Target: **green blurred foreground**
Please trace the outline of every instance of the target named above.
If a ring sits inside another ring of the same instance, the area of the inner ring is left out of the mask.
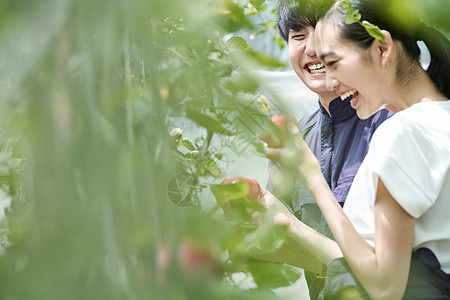
[[[279,283],[260,278],[262,289],[243,293],[228,277],[236,270],[227,266],[222,245],[227,244],[227,248],[238,248],[239,235],[233,227],[217,218],[220,209],[202,213],[197,195],[208,186],[199,181],[218,182],[222,172],[216,163],[221,159],[220,147],[246,141],[251,153],[261,153],[261,145],[254,137],[254,131],[243,132],[239,139],[230,139],[239,129],[230,125],[237,117],[254,127],[262,125],[252,119],[262,117],[261,108],[265,103],[254,106],[255,92],[258,84],[253,80],[232,79],[232,74],[237,68],[229,52],[247,52],[255,63],[273,67],[282,66],[277,60],[250,50],[244,40],[236,37],[227,43],[226,34],[245,28],[256,31],[265,26],[252,24],[247,18],[257,13],[263,2],[234,4],[230,1],[104,1],[57,0],[21,1],[0,1],[1,188],[5,193],[3,203],[12,202],[1,225],[2,255],[0,259],[0,299],[214,299],[259,298],[272,294],[266,289]],[[197,138],[191,140],[184,138],[178,124],[187,122],[202,129]],[[285,285],[298,278],[297,274],[288,270],[279,284]],[[263,275],[265,266],[255,263],[249,265],[242,263],[237,268],[252,268]],[[202,265],[202,255],[211,257],[211,261]]]
[[[268,115],[283,111],[281,102],[277,112],[259,93],[259,83],[244,70],[284,67],[275,59],[253,50],[235,33],[244,32],[260,35],[273,35],[275,31],[273,20],[261,20],[256,17],[267,10],[268,3],[260,0],[241,1],[171,0],[160,1],[116,0],[0,0],[0,177],[2,204],[11,204],[1,222],[0,299],[274,299],[272,288],[289,285],[300,277],[298,272],[288,267],[249,259],[244,253],[272,251],[282,243],[285,228],[277,227],[258,230],[245,213],[247,187],[239,185],[230,189],[213,185],[212,190],[216,196],[240,201],[244,208],[237,224],[222,221],[219,207],[204,209],[198,199],[202,191],[222,180],[220,163],[225,147],[244,155],[263,156],[262,145],[254,136],[261,129],[276,130],[267,120]],[[419,3],[431,21],[442,28],[450,2],[443,0]],[[255,285],[244,291],[232,279],[231,274],[241,271],[252,274]],[[189,264],[203,257],[188,258],[190,249],[211,257],[206,264]],[[199,129],[195,138],[185,138],[182,126]]]

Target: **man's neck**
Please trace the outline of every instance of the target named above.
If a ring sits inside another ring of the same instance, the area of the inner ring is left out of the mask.
[[[318,94],[319,100],[320,103],[328,114],[330,117],[329,106],[330,102],[337,98],[339,96],[334,92],[328,92],[330,93]]]

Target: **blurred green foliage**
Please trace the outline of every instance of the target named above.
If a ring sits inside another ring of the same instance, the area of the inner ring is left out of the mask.
[[[262,145],[253,135],[267,116],[261,109],[262,105],[254,101],[259,82],[244,73],[235,77],[235,72],[245,68],[231,58],[246,56],[258,65],[279,66],[277,60],[247,49],[229,47],[229,35],[243,29],[257,30],[258,26],[249,21],[248,15],[257,13],[265,4],[261,1],[238,3],[231,1],[137,1],[40,0],[36,1],[2,1],[0,24],[0,103],[1,125],[0,186],[5,194],[3,201],[13,200],[2,222],[0,234],[3,248],[0,264],[0,299],[178,299],[273,299],[273,293],[263,286],[245,291],[234,283],[230,275],[239,269],[223,258],[223,271],[215,276],[200,273],[192,277],[183,266],[180,249],[187,238],[222,255],[226,247],[237,248],[241,242],[230,242],[239,234],[236,228],[201,211],[198,194],[207,186],[201,180],[219,178],[222,171],[217,164],[223,156],[217,144],[237,147],[236,129],[232,122],[238,118],[254,131],[244,130],[239,137],[255,153],[262,156]],[[180,119],[203,129],[193,140],[183,136],[183,129],[177,129]],[[283,286],[292,281],[292,272],[290,278],[278,280]]]
[[[255,68],[278,68],[284,66],[277,59],[253,50],[239,34],[268,35],[283,48],[283,43],[274,34],[275,20],[255,20],[251,17],[267,10],[267,2],[260,0],[174,0],[158,1],[120,0],[0,0],[0,184],[2,203],[11,201],[1,222],[0,299],[275,299],[270,289],[291,284],[300,276],[296,270],[284,265],[253,260],[244,254],[248,251],[273,251],[284,239],[283,227],[272,227],[259,232],[249,218],[247,227],[227,222],[217,217],[221,210],[203,211],[198,198],[203,189],[220,180],[223,171],[219,165],[225,148],[249,155],[264,156],[263,147],[254,134],[273,125],[268,120],[270,105],[258,95],[260,84],[248,70]],[[194,276],[183,269],[178,249],[187,238],[216,252],[222,265],[220,274],[200,273]],[[445,11],[435,5],[448,6],[448,2],[435,0],[420,4],[423,11],[430,12],[429,20],[444,27]],[[256,287],[244,289],[233,282],[232,273],[242,271],[253,275]],[[192,138],[184,130],[186,126],[199,129]],[[247,200],[238,189],[239,199]]]

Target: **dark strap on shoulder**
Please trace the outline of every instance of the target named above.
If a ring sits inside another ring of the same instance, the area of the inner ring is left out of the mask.
[[[331,261],[328,263],[326,280],[324,289],[318,299],[329,300],[342,300],[346,299],[348,300],[352,299],[359,300],[369,300],[371,299],[354,274],[345,259],[342,257]]]
[[[441,268],[440,264],[434,253],[429,248],[420,248],[413,252],[409,276],[405,293],[403,299],[406,300],[415,300],[424,299],[433,300],[450,299],[450,275],[445,273]]]
[[[445,273],[441,268],[440,264],[434,253],[429,248],[420,248],[412,253],[411,265],[406,290],[402,300],[450,300],[450,274]],[[339,258],[329,262],[327,270],[327,275],[324,288],[318,299],[330,300],[341,299],[370,299],[370,298],[352,271],[344,258]]]

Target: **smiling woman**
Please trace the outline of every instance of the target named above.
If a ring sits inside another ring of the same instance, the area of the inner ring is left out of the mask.
[[[382,39],[375,38],[359,23],[347,24],[344,18],[347,12],[339,1],[316,27],[316,48],[318,55],[327,68],[327,88],[336,92],[343,98],[353,95],[351,102],[360,118],[367,118],[383,106],[396,114],[378,128],[373,137],[369,151],[351,187],[343,213],[329,198],[329,193],[323,192],[325,185],[307,180],[312,191],[350,267],[369,295],[375,299],[400,299],[406,291],[407,297],[431,298],[436,295],[449,297],[450,273],[450,220],[441,212],[450,210],[450,176],[448,172],[450,165],[450,106],[449,97],[450,43],[442,34],[418,22],[400,23],[383,9],[382,1],[361,1],[352,1],[353,11],[359,10],[362,19],[379,26]],[[419,61],[420,51],[416,42],[422,38],[431,52],[431,62],[427,71],[423,70]],[[438,266],[434,271],[418,271],[424,260]],[[435,290],[424,288],[424,280]],[[425,259],[418,253],[427,252]]]
[[[410,83],[425,79],[427,86],[436,86],[440,93],[435,100],[448,100],[449,81],[444,74],[448,74],[448,54],[445,50],[447,39],[437,31],[420,24],[418,20],[411,21],[406,25],[400,22],[393,23],[379,18],[384,12],[382,1],[364,1],[375,14],[371,16],[364,15],[371,22],[380,22],[381,29],[393,27],[389,31],[383,30],[379,32],[383,38],[375,39],[370,35],[360,23],[345,24],[343,17],[348,13],[342,7],[342,3],[334,7],[335,14],[328,14],[324,22],[320,22],[317,27],[316,44],[319,57],[327,67],[327,88],[336,91],[343,99],[354,93],[353,107],[357,108],[359,117],[366,118],[383,106],[395,113],[410,106],[419,100],[423,86]],[[416,41],[424,40],[429,48],[433,49],[434,55],[426,75],[419,63],[420,49]],[[354,70],[358,65],[358,73]],[[410,88],[420,86],[414,90]]]

